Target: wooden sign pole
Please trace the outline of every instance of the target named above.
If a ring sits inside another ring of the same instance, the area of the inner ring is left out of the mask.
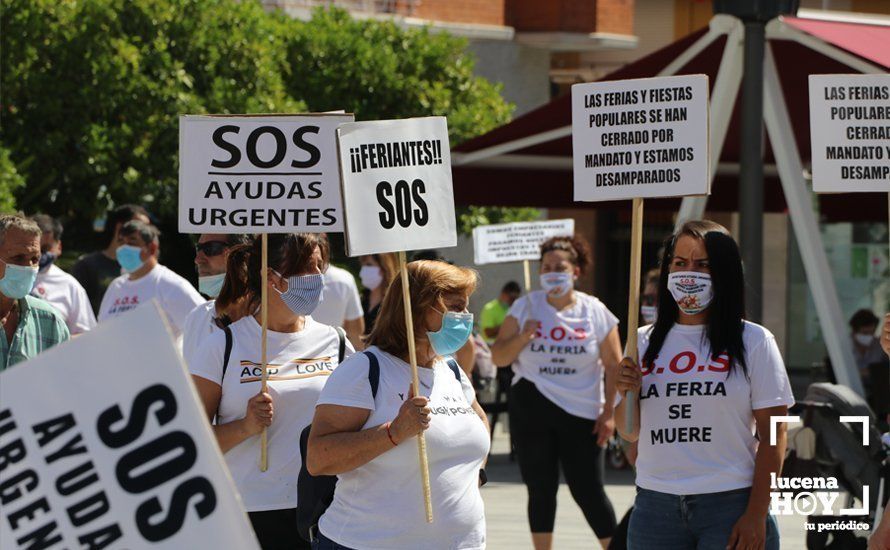
[[[531,292],[531,286],[530,265],[529,260],[523,260],[524,276],[524,281],[526,293]]]
[[[262,265],[261,270],[262,283],[261,290],[261,382],[261,391],[266,393],[267,389],[268,372],[267,365],[267,338],[268,316],[268,235],[264,232],[261,237],[261,245],[262,249],[261,256]],[[264,472],[268,470],[268,437],[267,428],[263,428],[261,435],[261,447],[260,470]]]
[[[639,364],[638,345],[639,310],[641,278],[641,262],[642,244],[643,212],[644,204],[642,198],[634,198],[632,206],[632,223],[630,269],[630,281],[627,340],[626,352],[633,361]],[[634,427],[634,421],[635,397],[632,392],[626,392],[625,399],[627,404],[625,408],[626,432],[631,433]]]
[[[405,317],[410,363],[412,374],[412,383],[415,395],[419,395],[420,387],[415,344],[408,275],[406,255],[404,251],[399,251],[398,256],[400,267]],[[424,433],[420,432],[417,437],[422,486],[427,522],[432,524],[433,516],[428,459]]]

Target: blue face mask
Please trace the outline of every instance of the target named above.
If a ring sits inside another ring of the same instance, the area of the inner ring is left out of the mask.
[[[131,274],[141,268],[144,263],[140,256],[142,250],[140,247],[129,245],[122,245],[116,249],[116,258],[118,262],[125,271]]]
[[[49,252],[45,252],[40,255],[38,266],[39,271],[42,271],[53,263],[57,259],[57,255],[53,253]]]
[[[451,355],[462,348],[472,333],[474,317],[472,313],[464,312],[460,313],[448,311],[443,314],[442,328],[435,332],[426,332],[434,352],[441,356]]]
[[[199,277],[198,286],[199,292],[212,298],[216,298],[221,291],[225,278],[225,273],[215,275]]]
[[[23,298],[31,292],[36,281],[38,271],[38,267],[22,266],[11,264],[4,261],[6,265],[5,273],[2,279],[0,279],[0,292],[8,298],[17,300]]]
[[[288,284],[288,289],[284,292],[278,292],[281,298],[294,314],[302,316],[311,314],[315,309],[320,301],[324,285],[323,274],[311,274],[309,275],[294,275],[287,278]],[[274,273],[283,279],[285,278],[273,270]]]

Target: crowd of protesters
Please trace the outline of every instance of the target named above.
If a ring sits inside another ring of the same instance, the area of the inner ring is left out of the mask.
[[[0,316],[4,330],[0,371],[154,300],[160,306],[187,364],[215,436],[262,548],[369,549],[398,548],[485,548],[486,525],[481,492],[490,445],[489,422],[477,396],[479,376],[473,367],[485,357],[485,379],[494,378],[494,365],[509,372],[510,434],[528,495],[527,520],[535,550],[552,549],[560,473],[602,548],[779,548],[779,533],[770,511],[769,477],[780,474],[785,451],[785,428],[781,423],[770,445],[770,416],[785,416],[794,402],[786,369],[772,333],[744,318],[744,276],[738,245],[726,229],[710,221],[689,222],[666,240],[659,266],[643,278],[637,362],[624,356],[616,317],[598,298],[576,289],[576,280],[595,265],[588,245],[581,236],[551,238],[541,245],[540,289],[524,294],[515,282],[504,284],[497,298],[484,305],[478,328],[467,309],[479,280],[476,272],[433,256],[408,263],[409,293],[404,294],[393,254],[361,256],[358,287],[352,273],[331,265],[332,250],[325,235],[298,233],[269,236],[267,288],[263,289],[260,240],[246,235],[200,235],[194,248],[198,288],[160,263],[160,234],[143,208],[125,204],[107,215],[102,249],[82,256],[68,274],[55,264],[63,250],[63,225],[49,216],[0,215]],[[636,471],[637,494],[631,513],[620,527],[604,487],[604,454],[617,428]],[[883,323],[870,311],[859,311],[849,322],[857,364],[865,380],[890,353],[890,315]],[[414,438],[425,433],[435,522],[429,525],[417,497],[421,475]],[[304,501],[304,484],[318,483],[336,475],[335,488],[321,507]],[[263,391],[260,296],[268,291],[267,386]],[[408,334],[413,334],[420,386],[412,386]],[[268,438],[268,470],[261,471],[257,463],[264,429]],[[708,389],[693,395],[676,390],[691,382]],[[873,539],[888,540],[890,524],[884,522]],[[413,315],[413,331],[406,325],[405,295]]]

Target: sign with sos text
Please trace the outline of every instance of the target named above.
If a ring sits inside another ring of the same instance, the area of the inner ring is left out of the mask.
[[[239,233],[342,232],[341,203],[336,147],[336,129],[339,124],[354,120],[353,114],[328,114],[250,116],[181,116],[180,122],[179,231],[185,233]]]
[[[350,256],[369,254],[456,246],[457,238],[447,125],[445,117],[345,123],[337,131],[338,137],[347,249]]]

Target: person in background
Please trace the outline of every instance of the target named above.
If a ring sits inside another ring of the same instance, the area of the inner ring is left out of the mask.
[[[1,215],[0,220],[0,320],[3,326],[2,342],[0,342],[0,371],[27,360],[52,347],[69,339],[69,331],[59,313],[46,301],[29,295],[37,278],[40,256],[42,231],[35,222],[18,215]]]
[[[881,347],[881,342],[875,334],[878,328],[879,319],[870,309],[860,309],[854,313],[848,322],[851,328],[852,348],[857,367],[865,388],[869,387],[870,379],[869,366],[876,363],[885,363],[887,359]]]
[[[650,269],[645,275],[640,302],[640,308],[641,326],[653,324],[655,323],[657,316],[658,284],[660,272],[658,268]]]
[[[572,237],[554,237],[541,244],[540,284],[543,290],[534,291],[518,299],[508,312],[492,350],[493,360],[500,368],[512,364],[515,374],[509,402],[509,420],[521,473],[528,490],[528,519],[535,550],[552,549],[560,466],[572,495],[603,547],[607,549],[616,527],[615,513],[603,486],[605,447],[614,433],[613,406],[615,395],[615,374],[621,355],[617,318],[595,297],[574,289],[575,282],[592,264],[589,246],[579,235]]]
[[[361,300],[354,277],[349,271],[330,264],[324,274],[324,287],[319,304],[311,316],[320,323],[343,328],[350,341],[360,348],[361,344],[361,338],[365,332],[365,323]],[[327,240],[326,234],[319,234],[320,238]]]
[[[222,301],[217,300],[224,283],[229,252],[235,246],[252,242],[251,236],[240,234],[201,234],[196,245],[195,263],[199,277],[199,293],[209,298],[207,302],[200,304],[189,313],[183,324],[183,355],[187,356],[200,345],[202,341],[214,331],[237,320],[246,313],[237,305],[246,302],[229,297]]]
[[[308,441],[306,466],[311,475],[337,475],[333,501],[321,516],[313,545],[314,550],[381,549],[480,549],[485,547],[485,514],[479,486],[484,482],[484,465],[490,446],[486,416],[476,400],[469,378],[447,359],[467,341],[473,328],[472,316],[466,310],[477,280],[475,271],[435,261],[413,261],[407,265],[410,278],[410,301],[420,387],[413,389],[401,277],[395,279],[387,292],[365,353],[355,355],[334,371],[319,398]],[[434,523],[427,523],[421,496],[416,436],[423,431],[427,444]],[[372,361],[378,364],[379,382],[375,398],[368,380]]]
[[[72,268],[71,273],[84,288],[88,296],[95,315],[98,316],[101,303],[106,289],[113,280],[121,275],[121,267],[117,260],[116,255],[117,248],[122,244],[119,240],[119,231],[124,224],[132,220],[137,220],[147,224],[150,223],[149,214],[143,207],[131,204],[126,204],[118,207],[107,214],[103,233],[104,249],[81,256]]]
[[[392,279],[398,275],[398,261],[395,254],[390,253],[359,256],[361,267],[359,275],[363,287],[362,302],[364,313],[364,335],[370,334],[373,330],[380,307],[387,289]]]
[[[317,399],[329,376],[353,350],[341,329],[320,324],[311,317],[323,288],[322,274],[328,262],[327,242],[310,233],[268,235],[268,313],[267,354],[269,366],[268,392],[261,392],[262,329],[259,309],[263,284],[261,275],[262,253],[260,240],[233,248],[230,253],[223,293],[249,297],[249,311],[253,312],[230,325],[231,351],[226,357],[226,332],[217,331],[207,337],[198,349],[185,357],[209,421],[217,417],[213,430],[263,550],[309,548],[297,531],[296,508],[298,502],[297,481],[302,462],[299,444],[301,433],[311,421]],[[268,471],[260,472],[258,462],[263,428],[268,428]]]
[[[63,226],[59,221],[45,214],[37,214],[30,218],[41,228],[42,234],[40,243],[41,251],[37,280],[30,294],[49,302],[61,314],[71,335],[76,335],[90,330],[96,326],[96,319],[85,290],[75,278],[58,267],[55,262],[62,252],[62,240]]]
[[[123,225],[120,230],[118,239],[122,244],[117,248],[116,256],[125,273],[112,281],[103,298],[98,317],[99,323],[103,323],[156,298],[166,316],[175,338],[179,344],[186,317],[197,306],[205,301],[188,281],[159,263],[159,229],[142,221],[132,220]]]
[[[496,338],[502,324],[511,306],[521,294],[521,290],[519,284],[514,281],[510,281],[502,287],[499,297],[490,301],[483,306],[480,315],[480,328],[483,339],[489,345],[493,344]]]
[[[890,549],[890,506],[886,506],[882,517],[878,526],[871,535],[868,540],[868,550],[885,550]],[[880,337],[880,345],[885,354],[890,358],[890,313],[885,315]]]
[[[639,442],[636,470],[637,493],[629,527],[628,546],[631,550],[724,548],[777,550],[780,544],[776,519],[769,513],[771,475],[780,475],[785,452],[787,425],[771,423],[771,418],[785,415],[794,401],[790,383],[775,337],[765,328],[745,320],[745,278],[738,245],[725,228],[711,221],[686,222],[666,243],[660,269],[658,311],[656,325],[639,328],[638,351],[642,368],[628,357],[622,361],[617,382],[620,397],[631,391],[634,427],[627,433],[625,422],[629,401],[623,398],[616,408],[616,423],[623,438]],[[689,393],[690,384],[697,384],[702,391]]]

